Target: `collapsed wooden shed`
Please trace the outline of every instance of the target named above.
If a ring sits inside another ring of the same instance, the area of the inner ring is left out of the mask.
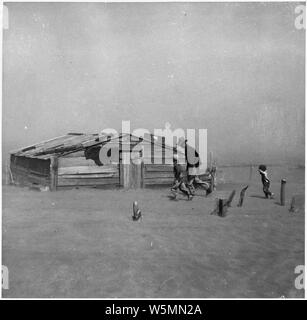
[[[172,156],[175,151],[184,162],[184,154],[174,148],[167,146],[162,138],[158,139],[151,135],[146,139],[137,137],[127,134],[121,134],[117,136],[96,134],[89,134],[69,133],[69,134],[23,148],[10,154],[9,174],[11,183],[18,185],[49,189],[53,191],[66,188],[87,187],[111,187],[140,188],[152,185],[171,184],[173,180],[173,173]]]

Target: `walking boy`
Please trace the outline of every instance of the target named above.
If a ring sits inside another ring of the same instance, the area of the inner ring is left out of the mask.
[[[261,176],[261,180],[263,185],[263,191],[265,195],[266,198],[270,198],[273,199],[274,194],[269,190],[270,186],[270,180],[268,178],[267,173],[267,169],[265,165],[260,165],[258,168],[258,170]]]

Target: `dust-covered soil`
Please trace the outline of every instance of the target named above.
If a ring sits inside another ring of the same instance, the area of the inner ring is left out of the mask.
[[[161,188],[127,191],[119,190],[80,189],[55,192],[38,192],[24,188],[3,186],[3,264],[9,268],[9,290],[3,290],[3,297],[128,297],[172,297],[188,298],[257,297],[271,298],[282,297],[304,297],[304,292],[295,288],[295,266],[304,264],[304,184],[290,181],[287,185],[287,204],[283,207],[279,205],[279,183],[272,183],[272,189],[277,196],[275,200],[264,200],[260,183],[253,182],[247,192],[242,209],[237,207],[239,191],[245,185],[237,183],[219,185],[218,190],[206,198],[200,189],[192,201],[186,201],[184,195],[180,195],[178,201],[170,200],[169,189]],[[227,197],[234,188],[237,193],[225,218],[209,214],[214,210],[216,197]],[[141,222],[132,221],[132,203],[137,200],[144,215]],[[289,212],[290,202],[292,194],[299,194],[298,211],[294,213]]]

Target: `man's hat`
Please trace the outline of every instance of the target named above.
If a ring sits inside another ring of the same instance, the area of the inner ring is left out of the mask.
[[[177,145],[183,148],[184,148],[187,141],[188,140],[184,138],[186,137],[180,137],[178,140]]]

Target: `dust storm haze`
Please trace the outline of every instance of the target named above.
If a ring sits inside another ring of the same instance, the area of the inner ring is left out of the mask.
[[[3,153],[6,158],[8,151],[70,132],[97,132],[110,127],[120,130],[122,120],[131,120],[131,128],[163,128],[166,122],[170,122],[173,128],[208,128],[208,149],[213,151],[219,163],[228,164],[255,163],[304,163],[305,51],[305,30],[297,30],[294,24],[296,3],[146,3],[7,3],[9,15],[9,28],[3,32]]]

